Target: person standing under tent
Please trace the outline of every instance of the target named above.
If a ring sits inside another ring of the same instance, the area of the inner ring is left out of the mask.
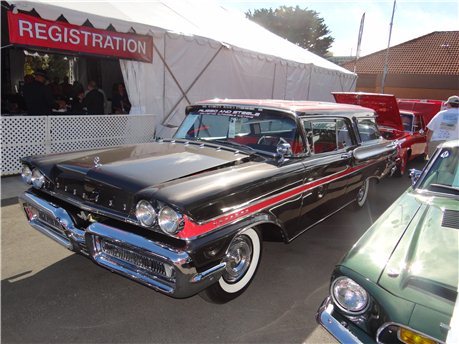
[[[98,90],[97,85],[92,79],[87,85],[88,91],[84,98],[83,102],[83,106],[87,109],[87,115],[99,115],[104,114],[104,95]]]
[[[23,90],[23,94],[28,114],[33,115],[38,115],[51,114],[52,110],[55,105],[54,98],[51,89],[47,86],[45,84],[47,77],[46,72],[42,69],[37,69],[34,73],[34,80],[29,83],[25,83]]]

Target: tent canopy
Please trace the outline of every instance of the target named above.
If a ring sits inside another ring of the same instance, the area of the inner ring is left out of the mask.
[[[255,23],[245,18],[244,14],[218,5],[213,0],[183,0],[179,1],[169,0],[158,0],[146,2],[126,1],[122,2],[116,1],[64,1],[56,2],[43,0],[27,1],[8,1],[26,12],[34,9],[42,18],[55,21],[62,15],[72,24],[83,25],[88,19],[95,28],[105,29],[111,24],[118,32],[127,32],[133,29],[138,33],[145,34],[163,30],[190,36],[198,36],[208,38],[229,46],[236,47],[264,55],[268,55],[289,61],[335,70],[345,74],[354,75],[351,72],[296,45],[274,34]]]
[[[117,1],[66,1],[59,2],[36,0],[32,1],[7,1],[19,9],[28,12],[35,10],[42,18],[55,21],[62,15],[71,24],[82,25],[88,20],[95,28],[106,29],[111,25],[119,32],[133,32],[152,35],[154,44],[153,60],[151,64],[134,61],[120,60],[121,67],[133,108],[130,112],[159,114],[162,119],[161,124],[165,127],[173,128],[182,120],[185,106],[192,102],[215,97],[230,98],[263,98],[332,100],[331,91],[353,91],[356,75],[276,35],[247,19],[242,13],[224,8],[211,0],[161,0],[145,2]]]

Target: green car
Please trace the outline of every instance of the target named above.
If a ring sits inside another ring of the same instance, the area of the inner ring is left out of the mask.
[[[459,267],[459,139],[441,145],[423,171],[411,171],[413,184],[365,233],[336,267],[332,275],[329,297],[325,299],[318,311],[317,321],[341,343],[406,343],[410,344],[453,343],[457,341],[459,306],[454,310],[458,292]]]

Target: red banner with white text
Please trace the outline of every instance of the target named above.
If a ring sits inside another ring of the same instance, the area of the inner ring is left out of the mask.
[[[25,14],[20,13],[15,14],[8,10],[8,22],[10,43],[27,46],[49,48],[64,51],[69,51],[94,55],[112,56],[125,59],[131,59],[146,62],[152,62],[153,54],[153,40],[152,36],[141,35],[115,32],[74,25],[62,22],[49,21]]]

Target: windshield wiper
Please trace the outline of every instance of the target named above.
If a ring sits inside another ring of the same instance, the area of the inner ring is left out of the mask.
[[[431,191],[438,191],[435,189],[439,189],[439,192],[446,191],[444,190],[451,192],[455,195],[459,195],[459,189],[458,187],[450,186],[452,185],[439,184],[433,183],[435,184],[430,184],[427,189]]]
[[[250,146],[239,143],[233,141],[229,141],[220,139],[213,139],[215,140],[210,140],[207,142],[214,143],[218,143],[231,146],[240,148],[252,151],[253,152],[257,151],[251,147]]]

